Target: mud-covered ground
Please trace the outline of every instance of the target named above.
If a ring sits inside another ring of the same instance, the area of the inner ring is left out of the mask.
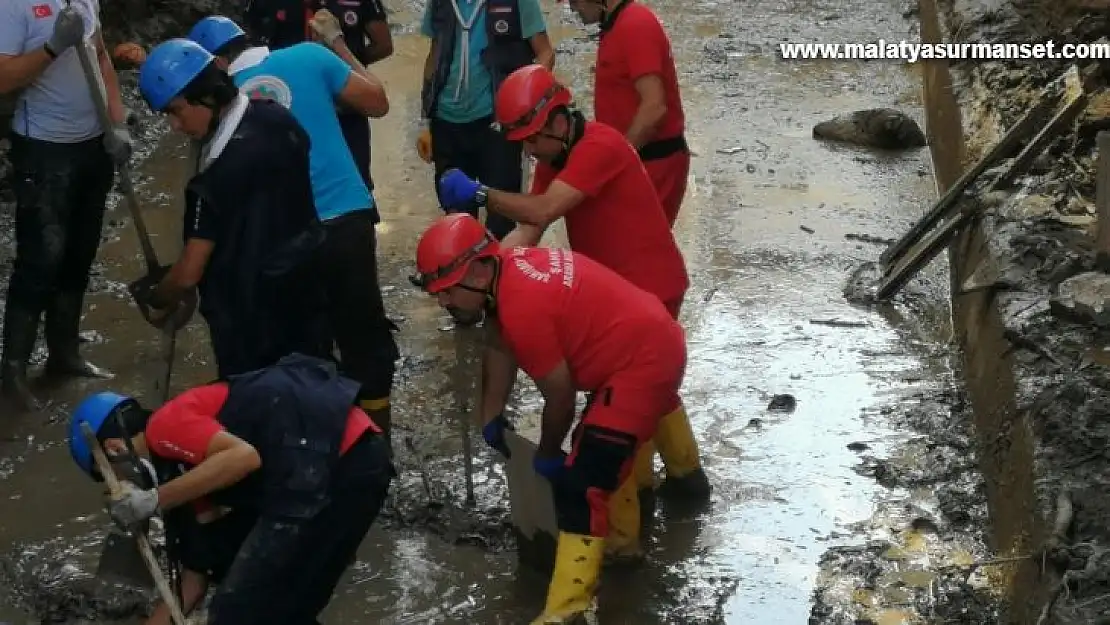
[[[1060,282],[1097,266],[1093,244],[1095,133],[1108,128],[1110,95],[1105,74],[1094,79],[1090,104],[1077,123],[1060,135],[1027,175],[1011,189],[988,196],[981,228],[1002,283],[992,300],[1000,315],[1005,343],[997,346],[997,358],[1013,366],[1016,403],[1002,420],[999,439],[981,446],[987,449],[1030,447],[1029,452],[1012,452],[1033,466],[1030,476],[1019,477],[1028,467],[1012,467],[1015,482],[1028,479],[1030,506],[1038,518],[1014,524],[1029,528],[1030,536],[1009,555],[1037,559],[1031,586],[1013,589],[1014,596],[1037,597],[1026,613],[1029,623],[1102,623],[1110,619],[1110,559],[1103,557],[1110,544],[1110,490],[1110,457],[1105,453],[1110,439],[1110,361],[1107,357],[1110,333],[1052,303]],[[1090,43],[1110,34],[1110,13],[1075,1],[1016,0],[978,1],[942,2],[942,15],[950,41]],[[1039,91],[1075,61],[1045,60],[1034,63],[968,62],[953,67],[969,147],[968,162],[976,158],[1030,107]],[[1043,541],[1056,521],[1060,494],[1073,504],[1072,532],[1046,545]],[[1050,608],[1041,608],[1044,599],[1058,598]],[[1067,571],[1067,587],[1059,585],[1060,575]],[[992,421],[991,415],[979,415],[980,423]]]
[[[755,1],[737,5],[661,0],[653,2],[673,37],[695,157],[688,195],[676,229],[693,280],[683,317],[692,354],[684,392],[716,492],[709,509],[693,513],[662,508],[653,526],[646,565],[634,571],[606,571],[601,623],[674,624],[993,623],[998,607],[998,567],[980,539],[990,522],[946,325],[947,280],[942,266],[931,267],[893,307],[868,311],[849,306],[839,295],[845,275],[858,261],[872,257],[934,198],[927,151],[884,153],[815,142],[810,128],[822,120],[858,109],[894,106],[921,120],[919,77],[910,67],[872,63],[783,63],[776,55],[779,41],[863,41],[914,36],[916,25],[901,2],[886,0]],[[415,236],[436,214],[429,169],[412,154],[419,97],[412,70],[422,62],[427,43],[413,34],[419,7],[396,4],[393,9],[395,55],[375,68],[391,90],[391,117],[374,125],[376,193],[384,216],[379,254],[387,307],[399,323],[403,354],[394,399],[400,476],[390,503],[360,551],[358,563],[325,616],[325,622],[514,623],[533,618],[543,600],[544,579],[515,565],[503,469],[472,430],[478,506],[469,509],[463,501],[459,405],[470,402],[475,360],[440,309],[408,286]],[[61,445],[62,421],[74,398],[104,385],[78,383],[53,391],[47,413],[0,422],[0,487],[5,498],[0,538],[0,621],[23,622],[27,612],[46,622],[131,622],[146,606],[135,590],[104,587],[91,580],[105,523],[99,491],[77,476]],[[146,372],[158,357],[157,333],[142,324],[120,287],[140,272],[132,230],[117,210],[102,251],[84,328],[94,331],[88,354],[119,373],[111,387],[142,394]],[[163,140],[143,169],[147,219],[161,254],[172,255],[177,243],[182,145],[171,138]],[[588,111],[595,39],[558,5],[544,3],[562,74]],[[174,380],[177,389],[209,379],[204,325],[196,321],[182,333]],[[526,383],[512,402],[524,431],[535,426],[536,398]],[[181,25],[146,6],[135,8],[168,34]],[[145,118],[146,150],[153,150],[162,125]],[[768,409],[775,394],[795,397],[793,411]]]

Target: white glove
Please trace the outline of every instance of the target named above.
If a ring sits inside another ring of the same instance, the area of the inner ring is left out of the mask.
[[[122,492],[118,499],[113,500],[109,506],[109,515],[122,529],[129,530],[134,526],[154,516],[158,509],[158,494],[156,489],[143,490],[129,482],[121,482]]]
[[[125,164],[129,161],[133,148],[133,141],[127,128],[121,127],[115,127],[104,135],[104,144],[105,150],[117,167]]]
[[[343,36],[341,26],[339,21],[331,12],[326,9],[321,9],[315,13],[310,23],[310,25],[317,39],[330,47],[335,40]]]
[[[52,33],[45,45],[55,56],[59,56],[67,50],[82,42],[84,38],[84,21],[76,9],[68,6],[60,11],[55,21]]]

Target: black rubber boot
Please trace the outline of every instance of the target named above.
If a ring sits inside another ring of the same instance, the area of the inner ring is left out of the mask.
[[[712,490],[707,477],[703,469],[699,467],[689,474],[679,477],[668,475],[659,488],[657,494],[661,498],[684,503],[694,503],[709,502]]]
[[[30,390],[27,377],[27,370],[30,357],[33,352],[38,330],[39,316],[13,306],[10,303],[5,315],[3,333],[4,346],[2,358],[0,358],[2,382],[0,388],[4,397],[14,403],[21,411],[33,411],[41,409],[41,404]]]
[[[391,429],[391,407],[388,406],[384,408],[367,412],[370,417],[378,427],[382,430],[384,438],[388,446],[390,460],[394,457],[392,444]]]
[[[45,369],[46,373],[52,376],[83,377],[109,379],[113,377],[112,373],[89,362],[82,357],[79,349],[80,341],[79,332],[84,292],[76,294],[72,293],[59,293],[53,297],[46,313],[45,335],[48,351],[48,357]]]

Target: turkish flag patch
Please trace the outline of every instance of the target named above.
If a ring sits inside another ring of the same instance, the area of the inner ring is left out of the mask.
[[[42,19],[50,17],[53,15],[53,10],[51,6],[47,4],[40,4],[38,5],[33,5],[32,8],[33,16],[37,19]]]

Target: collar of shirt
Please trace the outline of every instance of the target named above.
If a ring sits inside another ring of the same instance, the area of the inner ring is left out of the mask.
[[[239,72],[257,65],[266,59],[270,54],[270,49],[264,45],[258,47],[250,48],[241,53],[234,61],[229,64],[228,71],[229,75],[234,75]]]
[[[220,156],[240,124],[249,104],[249,98],[243,94],[239,94],[221,119],[213,136],[203,150],[199,171],[204,171]]]

